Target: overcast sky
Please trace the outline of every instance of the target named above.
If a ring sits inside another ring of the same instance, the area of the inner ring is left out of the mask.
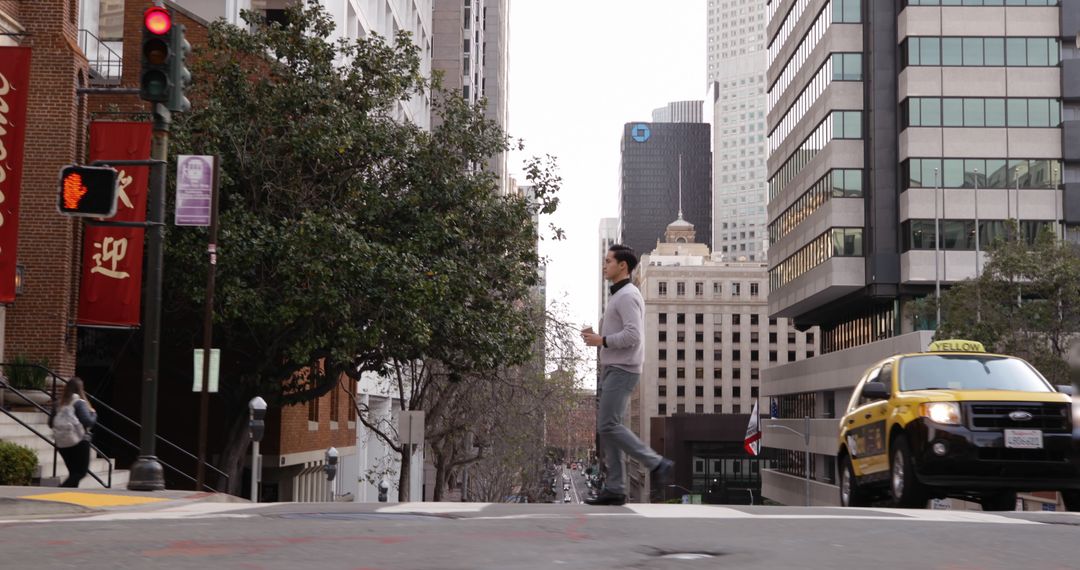
[[[597,325],[600,261],[597,257],[599,219],[618,216],[619,142],[624,122],[651,120],[651,110],[676,100],[705,99],[706,0],[511,0],[510,40],[509,135],[524,139],[527,151],[510,155],[510,169],[521,184],[525,182],[520,173],[523,159],[533,154],[555,154],[563,181],[558,212],[549,220],[565,230],[567,238],[561,242],[544,241],[540,254],[548,256],[548,304],[562,300],[568,306],[571,319],[580,324]]]

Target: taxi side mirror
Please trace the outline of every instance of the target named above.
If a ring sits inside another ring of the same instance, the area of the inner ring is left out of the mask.
[[[879,382],[869,382],[864,385],[862,393],[863,398],[871,400],[887,400],[890,396],[889,390],[884,385]]]
[[[1076,394],[1074,386],[1070,385],[1057,385],[1056,388],[1058,392],[1072,396]]]

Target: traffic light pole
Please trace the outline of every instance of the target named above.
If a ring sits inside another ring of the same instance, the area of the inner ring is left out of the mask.
[[[146,250],[147,268],[144,289],[144,309],[143,324],[144,344],[142,385],[140,453],[131,470],[128,490],[152,491],[165,489],[162,465],[156,457],[156,434],[160,340],[161,295],[163,276],[163,249],[165,206],[166,169],[162,166],[152,168],[149,187],[146,238]],[[154,103],[153,130],[151,149],[151,160],[167,161],[168,135],[171,118],[170,112],[163,104]]]

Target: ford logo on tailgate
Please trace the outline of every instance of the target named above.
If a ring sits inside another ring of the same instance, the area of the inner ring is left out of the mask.
[[[1015,421],[1029,421],[1033,419],[1033,415],[1026,411],[1019,410],[1008,413],[1008,417],[1012,420]]]

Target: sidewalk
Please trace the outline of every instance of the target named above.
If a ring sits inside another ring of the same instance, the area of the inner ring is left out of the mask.
[[[121,509],[158,509],[199,502],[224,502],[247,503],[245,499],[221,493],[169,490],[151,492],[131,491],[124,489],[72,489],[53,487],[0,486],[0,517],[54,515],[99,512]]]

